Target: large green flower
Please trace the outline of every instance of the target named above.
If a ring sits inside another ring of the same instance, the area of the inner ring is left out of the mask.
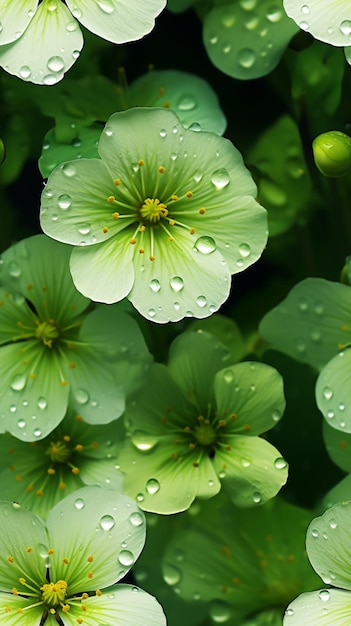
[[[230,287],[230,275],[241,271],[256,261],[262,253],[267,237],[266,211],[255,201],[256,187],[238,152],[229,141],[209,132],[185,130],[172,110],[158,108],[137,108],[114,114],[108,121],[99,141],[100,159],[82,159],[63,164],[52,172],[42,196],[41,223],[43,230],[52,237],[75,246],[71,258],[71,271],[76,287],[93,300],[111,303],[127,297],[142,314],[157,322],[177,321],[185,316],[206,317],[218,309],[228,296]],[[64,195],[69,206],[62,210],[59,199]]]
[[[0,478],[2,498],[16,502],[28,508],[34,513],[45,517],[51,508],[65,496],[85,485],[97,485],[110,489],[120,489],[124,476],[116,469],[117,455],[123,436],[123,420],[116,420],[110,424],[102,425],[89,425],[85,423],[82,416],[69,412],[60,425],[41,441],[23,442],[8,434],[0,435]]]
[[[258,435],[272,428],[282,415],[285,405],[281,375],[271,367],[260,363],[246,362],[235,365],[228,364],[228,353],[222,344],[209,333],[189,333],[178,336],[171,347],[168,367],[155,365],[146,386],[127,406],[125,416],[130,439],[126,440],[119,456],[119,467],[125,474],[124,489],[145,510],[165,514],[173,513],[187,509],[196,497],[209,498],[216,495],[223,485],[234,503],[244,507],[257,506],[275,495],[287,480],[287,464],[274,447]]]
[[[56,427],[64,417],[69,405],[77,415],[83,411],[86,423],[108,423],[120,416],[124,409],[126,394],[133,390],[137,380],[143,377],[151,359],[138,326],[129,316],[112,307],[100,306],[89,312],[89,301],[75,289],[69,271],[70,248],[40,234],[22,241],[7,250],[0,260],[0,432],[8,432],[21,439],[29,441],[42,439]],[[63,193],[60,201],[63,207],[68,201]]]
[[[312,565],[327,587],[318,591],[302,594],[290,604],[286,611],[284,622],[284,626],[300,626],[305,623],[311,626],[349,626],[351,610],[351,568],[350,564],[351,550],[350,525],[351,517],[351,501],[336,504],[325,512],[322,516],[313,520],[308,528],[306,540],[307,552]]]
[[[145,540],[145,520],[135,503],[120,493],[95,487],[86,487],[71,494],[51,510],[45,526],[41,519],[19,505],[4,501],[0,502],[1,535],[0,540],[0,621],[10,626],[24,625],[67,626],[98,626],[143,626],[146,614],[148,626],[165,626],[165,618],[161,607],[154,598],[136,587],[116,584],[128,571],[140,554]]]
[[[77,59],[83,46],[83,36],[79,26],[79,22],[88,29],[103,38],[115,43],[123,43],[141,38],[153,29],[156,17],[165,6],[166,0],[85,0],[21,0],[11,0],[11,2],[2,2],[0,9],[0,67],[26,81],[48,85],[53,85],[62,79],[65,73]]]

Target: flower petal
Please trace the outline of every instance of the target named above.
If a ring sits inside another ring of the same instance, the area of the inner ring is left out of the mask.
[[[351,606],[351,593],[348,591],[333,589],[323,589],[321,590],[302,594],[287,607],[283,622],[284,626],[301,626],[301,624],[308,624],[308,626],[349,626]]]
[[[31,606],[33,602],[32,598],[26,598],[6,593],[0,592],[0,618],[8,626],[21,626],[23,623],[24,615],[26,615],[29,621],[28,624],[39,625],[41,622],[41,618],[44,612],[43,606]],[[46,622],[47,626],[51,626],[49,622]],[[42,582],[44,582],[44,577],[42,577]],[[32,608],[28,609],[29,605]],[[16,584],[18,585],[18,579]]]
[[[19,39],[0,48],[0,65],[10,73],[15,75],[24,80],[39,84],[52,85],[63,79],[65,72],[71,67],[78,57],[83,45],[83,37],[78,24],[61,0],[46,0],[40,4],[25,31]],[[25,9],[21,9],[26,13]]]
[[[235,418],[228,422],[231,433],[242,433],[246,432],[250,435],[259,435],[273,427],[285,409],[285,403],[282,378],[276,369],[263,363],[245,362],[224,369],[216,374],[214,384],[217,410],[221,416],[233,414]]]
[[[337,46],[346,46],[351,45],[351,32],[350,7],[349,2],[345,2],[338,0],[308,0],[308,3],[303,0],[283,0],[284,8],[286,12],[298,25],[303,30],[308,32],[321,41]]]
[[[350,566],[351,550],[351,540],[349,531],[351,515],[351,502],[335,504],[331,509],[327,509],[323,515],[314,519],[309,526],[306,537],[306,545],[308,556],[314,569],[326,584],[332,584],[337,587],[345,589],[351,590],[351,570]]]
[[[49,541],[55,551],[51,558],[51,571],[53,580],[65,579],[69,581],[69,589],[71,595],[109,586],[124,576],[132,566],[142,550],[145,540],[145,520],[134,501],[116,491],[90,486],[81,489],[69,495],[52,509],[47,518]],[[67,524],[71,530],[67,534]]]
[[[346,433],[351,433],[351,400],[350,387],[351,349],[349,348],[338,354],[323,368],[318,377],[316,384],[316,401],[319,409],[330,426]]]
[[[294,286],[286,298],[264,317],[260,325],[260,333],[273,347],[300,361],[306,362],[317,368],[322,368],[338,351],[344,345],[351,342],[351,333],[349,307],[351,290],[349,286],[317,278],[308,278]]]
[[[123,43],[140,39],[154,28],[155,19],[164,8],[166,4],[166,0],[148,0],[146,4],[143,0],[97,0],[93,3],[89,0],[67,0],[67,4],[75,17],[90,31],[105,39],[114,43]]]
[[[328,421],[323,421],[323,436],[327,452],[334,463],[346,472],[351,472],[351,433],[344,432],[344,430],[332,428],[328,418]]]
[[[166,626],[166,619],[160,605],[156,599],[138,587],[120,584],[122,585],[116,585],[99,595],[87,598],[84,602],[84,612],[83,614],[81,604],[71,604],[70,611],[64,614],[63,618],[65,626],[75,626],[83,616],[83,623],[89,626],[96,626],[99,624],[106,626],[144,626],[147,615],[147,626]]]
[[[38,7],[39,0],[17,0],[15,6],[11,1],[11,7],[9,7],[9,3],[4,3],[0,10],[0,22],[2,27],[0,34],[0,47],[16,40],[23,34]]]

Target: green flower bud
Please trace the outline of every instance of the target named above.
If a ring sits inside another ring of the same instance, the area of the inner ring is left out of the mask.
[[[331,131],[322,134],[315,138],[313,142],[313,151],[315,163],[320,172],[327,177],[336,178],[345,176],[351,168],[351,138],[347,135],[339,131]]]

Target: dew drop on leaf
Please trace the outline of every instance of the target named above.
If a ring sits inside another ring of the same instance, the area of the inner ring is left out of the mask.
[[[115,519],[110,515],[105,515],[101,517],[99,524],[101,528],[105,531],[108,531],[112,529],[115,525]]]

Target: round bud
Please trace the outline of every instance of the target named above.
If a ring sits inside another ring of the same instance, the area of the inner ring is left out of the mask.
[[[315,163],[320,172],[326,177],[336,178],[345,176],[351,168],[351,138],[347,135],[339,131],[330,131],[317,136],[314,140],[312,144]]]

